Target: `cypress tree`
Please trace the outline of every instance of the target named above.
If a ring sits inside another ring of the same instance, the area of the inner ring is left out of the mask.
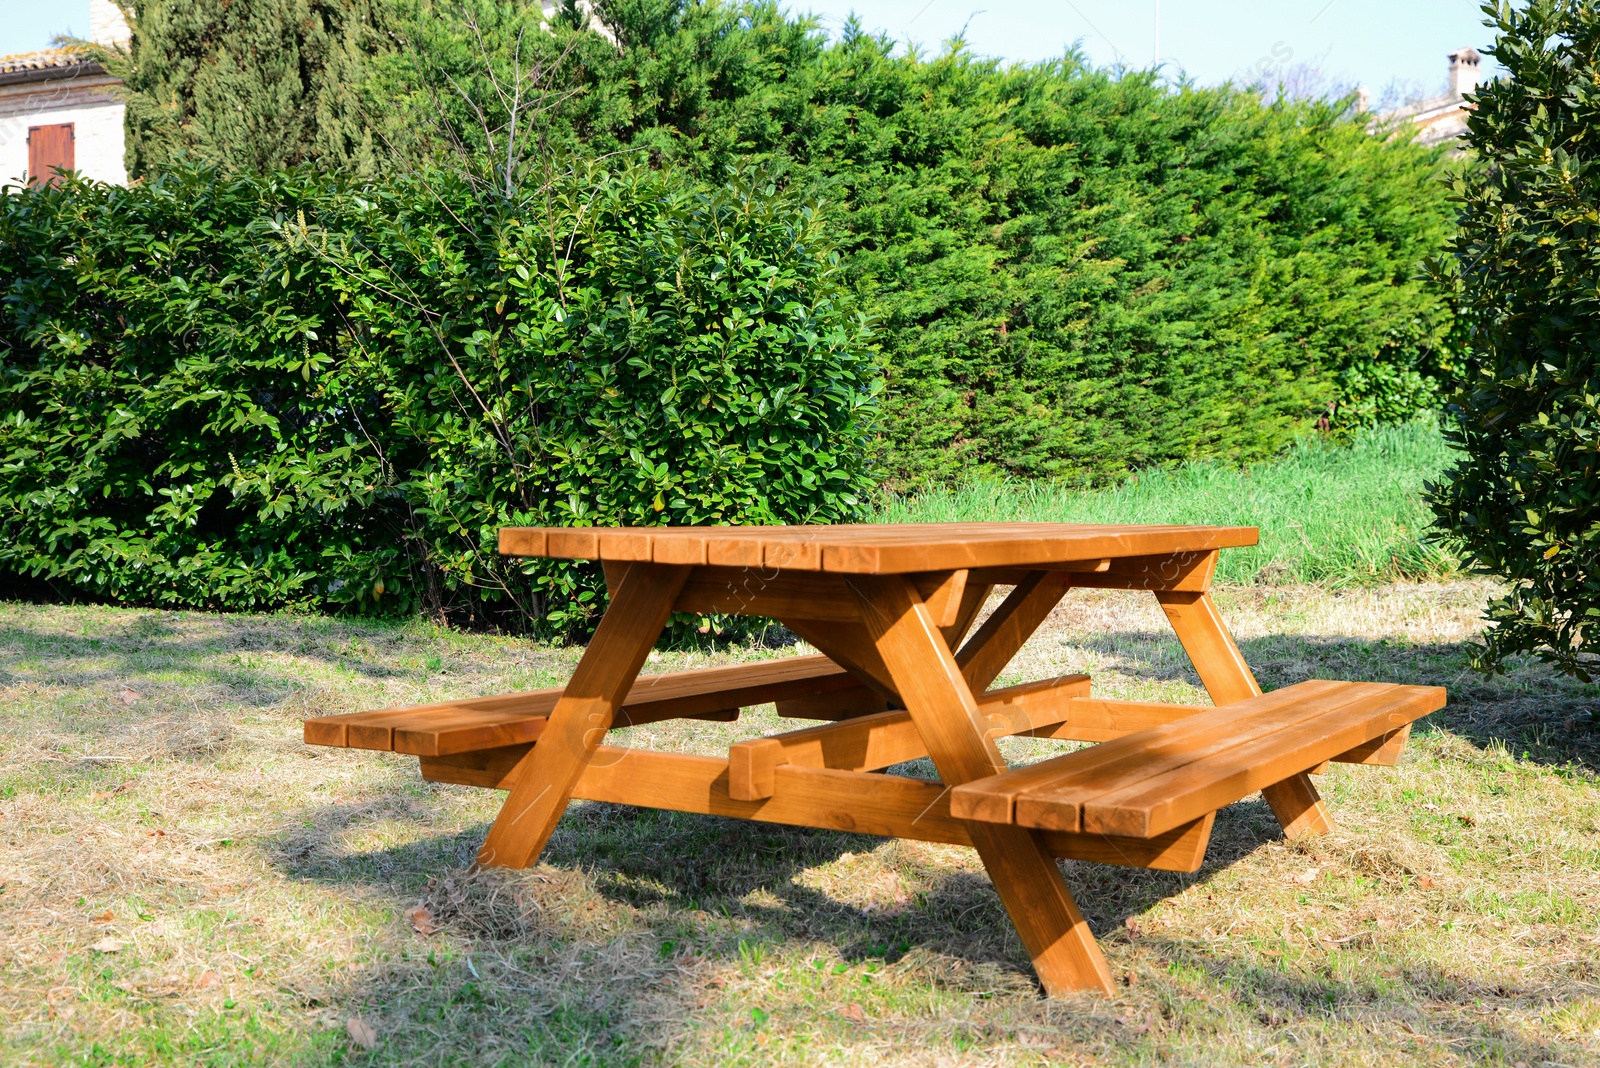
[[[381,0],[133,0],[128,20],[133,32],[129,48],[107,56],[107,66],[122,77],[127,100],[126,161],[130,175],[141,176],[157,171],[181,154],[233,169],[262,172],[314,159],[323,168],[369,174],[376,164],[373,141],[360,96],[362,66],[369,57],[388,48]]]

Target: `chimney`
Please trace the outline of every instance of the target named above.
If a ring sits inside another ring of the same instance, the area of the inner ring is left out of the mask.
[[[111,46],[127,44],[131,37],[131,32],[121,9],[114,0],[90,0],[89,7],[90,32],[88,38],[97,44]]]
[[[1474,91],[1479,81],[1481,55],[1471,47],[1465,47],[1448,55],[1448,95],[1459,100],[1467,93]]]

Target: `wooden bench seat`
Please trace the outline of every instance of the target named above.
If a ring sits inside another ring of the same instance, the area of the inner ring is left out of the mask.
[[[1336,759],[1391,763],[1412,721],[1445,706],[1444,688],[1313,680],[1129,734],[1073,753],[958,786],[952,791],[951,812],[959,818],[1056,831],[1151,838],[1200,818],[1250,794]]]
[[[304,722],[304,739],[307,744],[386,751],[433,757],[532,743],[539,736],[563,689],[558,688],[313,718]],[[635,726],[674,718],[735,719],[740,709],[769,702],[832,692],[857,686],[855,679],[824,656],[814,655],[726,667],[638,677],[616,717],[615,727]]]

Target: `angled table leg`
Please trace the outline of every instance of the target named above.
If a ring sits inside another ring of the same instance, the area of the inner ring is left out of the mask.
[[[516,780],[478,855],[478,865],[524,868],[537,858],[571,799],[576,784],[601,742],[671,613],[672,605],[693,567],[633,563],[615,586],[611,603],[538,740],[512,773]]]
[[[849,580],[856,592],[866,628],[947,787],[1005,771],[1007,766],[986,728],[968,684],[914,585],[902,576],[854,576]],[[1112,992],[1109,969],[1056,864],[1036,832],[1016,827],[972,822],[967,825],[973,841],[1048,993],[1053,995],[1085,989]]]
[[[1263,692],[1226,627],[1208,592],[1159,592],[1155,595],[1215,705],[1223,705],[1258,695]],[[1303,773],[1261,791],[1289,839],[1331,831],[1335,823],[1308,775]]]

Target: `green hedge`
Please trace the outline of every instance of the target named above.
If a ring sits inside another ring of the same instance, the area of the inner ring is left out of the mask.
[[[1473,565],[1506,580],[1505,594],[1489,603],[1484,665],[1497,666],[1506,655],[1533,651],[1567,671],[1589,679],[1600,669],[1595,640],[1600,631],[1600,268],[1600,92],[1600,10],[1594,3],[1541,0],[1518,9],[1503,3],[1492,9],[1499,34],[1492,53],[1506,74],[1479,90],[1469,121],[1469,143],[1484,164],[1455,184],[1462,222],[1452,261],[1439,264],[1442,278],[1456,285],[1472,329],[1471,348],[1451,404],[1451,435],[1465,456],[1434,491],[1438,518]]]
[[[510,202],[448,173],[358,187],[296,171],[252,179],[185,167],[127,190],[78,182],[0,195],[0,582],[47,582],[60,594],[138,603],[221,607],[350,606],[578,627],[594,610],[593,572],[565,565],[506,566],[493,549],[501,525],[814,521],[844,520],[860,509],[877,371],[841,292],[837,266],[814,214],[752,173],[709,187],[679,172],[623,167],[574,169],[525,202]]]
[[[1336,429],[1399,421],[1440,405],[1437,381],[1450,362],[1452,318],[1444,296],[1423,279],[1425,258],[1442,247],[1452,228],[1440,150],[1367,133],[1368,117],[1323,102],[1265,105],[1246,89],[1158,85],[1148,73],[1095,71],[1074,54],[1054,63],[1012,68],[957,50],[927,58],[850,26],[833,42],[772,4],[620,0],[598,6],[622,47],[559,19],[552,33],[523,33],[522,64],[536,47],[563,99],[553,121],[573,141],[599,151],[641,152],[714,179],[734,160],[768,158],[795,188],[829,203],[844,246],[846,275],[875,323],[888,381],[879,458],[891,486],[995,475],[1090,480],[1204,456],[1242,462],[1269,456],[1326,417]],[[454,129],[471,143],[481,125],[465,103],[427,87],[483,83],[481,40],[446,8],[424,4],[378,75],[379,100],[400,100],[389,141],[426,154],[413,135],[451,108]],[[502,3],[468,3],[506,80],[521,23]]]
[[[1203,457],[1243,463],[1270,456],[1319,423],[1342,433],[1436,409],[1457,346],[1449,304],[1421,278],[1424,260],[1446,242],[1453,224],[1437,150],[1367,133],[1368,117],[1326,102],[1264,104],[1246,88],[1159,85],[1148,72],[1098,72],[1073,53],[1057,62],[1011,68],[958,49],[925,56],[848,24],[834,40],[772,3],[711,0],[613,0],[593,5],[612,37],[586,30],[576,4],[560,3],[547,26],[539,4],[498,0],[314,0],[295,18],[282,0],[243,0],[221,11],[199,0],[144,2],[127,68],[133,170],[162,167],[176,147],[234,167],[313,157],[322,168],[403,170],[480,148],[506,128],[512,85],[539,118],[537,139],[583,154],[616,153],[684,168],[715,185],[730,166],[761,159],[801,198],[824,202],[843,255],[843,277],[874,324],[887,386],[876,460],[891,488],[977,477],[1040,477],[1077,482]]]

